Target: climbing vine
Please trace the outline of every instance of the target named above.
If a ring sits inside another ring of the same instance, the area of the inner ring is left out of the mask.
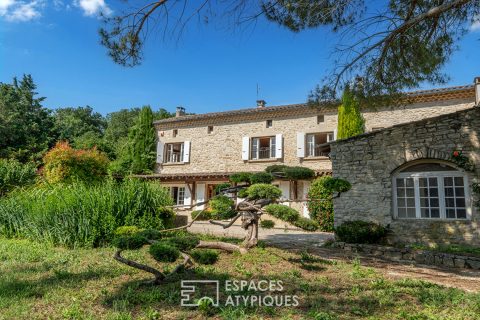
[[[456,150],[452,152],[451,157],[451,161],[455,163],[458,166],[462,168],[467,171],[474,171],[475,166],[473,162],[466,156],[461,151]]]

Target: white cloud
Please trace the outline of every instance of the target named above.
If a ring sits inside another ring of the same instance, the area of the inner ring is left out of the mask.
[[[23,1],[13,0],[0,0],[0,16],[11,22],[20,22],[29,21],[36,18],[42,16],[40,11],[44,5],[43,0],[36,0],[27,2]]]
[[[96,16],[102,13],[106,15],[109,15],[113,12],[105,2],[104,0],[75,0],[74,3],[77,6],[81,8],[86,16]]]
[[[472,31],[476,31],[480,30],[480,15],[479,17],[478,15],[474,17],[473,20],[472,24],[470,26],[470,30]]]
[[[8,11],[9,8],[15,4],[15,0],[0,0],[0,16],[1,16],[5,15]]]

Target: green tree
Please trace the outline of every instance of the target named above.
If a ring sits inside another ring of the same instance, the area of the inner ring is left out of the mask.
[[[31,75],[24,75],[21,81],[14,78],[12,84],[0,83],[0,158],[14,158],[22,162],[32,161],[39,161],[43,155],[54,142],[53,121],[50,111],[41,105],[45,97],[37,97],[36,86]]]
[[[402,90],[417,87],[425,81],[434,84],[445,83],[448,79],[444,67],[473,22],[477,21],[480,10],[480,0],[383,0],[376,1],[354,0],[345,1],[331,0],[294,0],[212,1],[191,2],[160,0],[151,0],[137,5],[127,2],[116,10],[116,14],[105,19],[105,25],[100,31],[101,41],[114,61],[124,66],[135,66],[141,62],[148,37],[158,39],[155,33],[168,34],[170,39],[180,35],[193,20],[191,16],[197,16],[210,25],[217,21],[236,26],[243,25],[263,17],[294,32],[300,32],[307,29],[320,29],[319,40],[323,37],[322,32],[332,31],[340,34],[333,53],[335,58],[330,74],[319,88],[312,93],[312,100],[329,99],[340,92],[352,77],[359,75],[364,81],[365,95],[374,98],[394,95]],[[171,24],[171,17],[177,20]]]
[[[135,124],[129,133],[129,141],[131,165],[130,169],[132,173],[147,173],[152,171],[155,163],[156,155],[156,140],[155,129],[153,123],[153,112],[149,106],[144,106],[141,110]]]
[[[89,105],[85,107],[72,107],[60,108],[55,111],[55,130],[57,131],[59,140],[66,140],[73,142],[78,137],[90,132],[99,136],[103,136],[107,123],[103,116],[99,113],[94,111]]]
[[[356,98],[354,90],[347,86],[344,91],[342,98],[342,103],[338,109],[338,124],[337,139],[343,139],[347,138],[364,133],[364,125],[365,121],[360,111],[360,104],[357,98]]]

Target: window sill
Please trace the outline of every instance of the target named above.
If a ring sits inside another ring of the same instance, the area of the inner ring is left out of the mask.
[[[407,221],[419,221],[417,220],[424,221],[444,222],[452,222],[456,221],[463,222],[471,222],[471,218],[467,217],[467,218],[460,219],[460,218],[451,219],[437,218],[404,218],[394,217],[394,220]]]
[[[170,162],[166,163],[163,163],[160,165],[165,166],[173,166],[184,165],[187,163],[183,162]]]
[[[254,159],[248,160],[245,162],[254,163],[271,162],[276,162],[282,160],[278,158],[270,158],[268,159]]]
[[[331,159],[327,156],[317,156],[315,157],[307,157],[301,158],[304,160],[302,161],[317,160],[329,160]]]

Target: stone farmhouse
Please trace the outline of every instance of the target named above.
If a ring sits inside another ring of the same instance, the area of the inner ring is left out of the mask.
[[[186,208],[209,199],[214,196],[216,185],[228,181],[230,175],[239,172],[258,172],[273,164],[282,164],[290,166],[303,166],[313,169],[318,176],[332,175],[332,162],[329,156],[334,148],[335,159],[339,159],[341,144],[335,145],[337,126],[337,106],[312,106],[305,104],[266,106],[265,101],[259,100],[256,107],[230,111],[193,115],[186,115],[184,107],[177,108],[176,117],[157,121],[155,125],[158,134],[157,155],[157,163],[155,173],[144,177],[150,179],[156,179],[169,188],[177,205]],[[395,106],[363,111],[367,133],[362,140],[370,137],[395,138],[384,136],[384,132],[400,129],[388,129],[434,117],[461,112],[472,108],[475,103],[475,93],[474,86],[460,86],[447,88],[412,92],[406,94],[405,101]],[[284,200],[304,199],[311,181],[294,182],[279,180],[274,182],[282,191]],[[349,175],[343,164],[337,164],[334,159],[333,174],[351,180]],[[289,206],[294,206],[308,216],[305,203],[288,202]],[[351,160],[348,165],[354,167],[370,158],[362,153],[362,157],[357,160]],[[337,204],[335,210],[340,210],[344,215],[348,215],[348,208]],[[372,189],[358,191],[354,188],[353,193],[358,197],[365,192],[376,191]],[[366,152],[383,153],[381,149]],[[388,215],[392,212],[383,210],[382,215]],[[397,160],[390,154],[392,164]],[[385,186],[385,192],[390,192],[390,187]],[[359,153],[356,148],[352,148],[351,152]],[[341,174],[334,173],[339,167]],[[340,222],[346,219],[341,215]],[[343,194],[341,199],[348,196]],[[346,146],[343,150],[350,150]]]

